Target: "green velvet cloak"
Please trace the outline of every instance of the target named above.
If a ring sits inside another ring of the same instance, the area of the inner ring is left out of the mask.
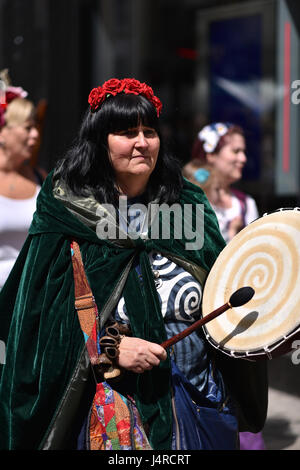
[[[11,273],[0,294],[0,340],[6,342],[6,362],[3,367],[0,388],[0,449],[63,449],[81,404],[89,368],[83,337],[74,307],[74,290],[72,266],[70,255],[70,240],[76,238],[79,243],[86,271],[100,314],[114,307],[123,292],[134,335],[159,343],[165,339],[165,331],[147,253],[154,249],[181,263],[203,283],[203,274],[208,272],[225,244],[219,232],[216,218],[203,192],[192,184],[185,182],[181,197],[180,204],[204,204],[204,244],[201,250],[185,250],[186,239],[156,240],[137,240],[128,244],[128,240],[119,246],[111,241],[99,239],[94,230],[85,225],[52,196],[52,175],[49,175],[38,197],[37,208],[27,239]],[[227,385],[237,402],[242,430],[258,431],[266,418],[267,394],[266,372],[264,363],[254,364],[246,361],[228,358],[222,354],[216,357]],[[150,443],[154,449],[169,449],[170,445],[172,417],[170,395],[170,376],[169,361],[165,360],[158,368],[137,376],[137,393],[135,397],[142,419],[150,424]],[[138,257],[143,276],[143,285],[139,282],[136,272],[131,266],[134,257]]]

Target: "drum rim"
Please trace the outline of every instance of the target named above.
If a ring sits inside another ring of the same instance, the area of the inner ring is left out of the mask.
[[[266,346],[262,346],[258,348],[242,349],[238,349],[229,348],[225,346],[220,346],[217,341],[213,338],[207,329],[206,324],[202,328],[205,336],[207,340],[214,348],[223,353],[231,357],[253,360],[253,357],[262,356],[272,359],[272,353],[276,352],[277,349],[285,343],[291,340],[291,338],[300,332],[300,323],[297,326],[285,334],[284,334]],[[300,207],[282,207],[269,212],[264,213],[261,217],[259,217],[254,220],[241,230],[241,232],[248,228],[254,223],[268,216],[273,215],[279,212],[289,211],[292,212],[300,212]],[[222,251],[226,250],[227,244]],[[207,279],[209,279],[209,274]],[[205,292],[205,285],[204,290]],[[203,297],[204,299],[204,292]]]
[[[232,357],[239,358],[250,358],[256,356],[267,356],[272,360],[272,353],[276,352],[279,347],[288,341],[292,339],[293,336],[300,332],[300,325],[287,335],[284,335],[279,339],[270,344],[270,345],[259,348],[248,350],[235,350],[227,348],[224,346],[220,347],[220,346],[210,335],[207,330],[205,325],[202,327],[207,341],[216,349],[225,354]]]

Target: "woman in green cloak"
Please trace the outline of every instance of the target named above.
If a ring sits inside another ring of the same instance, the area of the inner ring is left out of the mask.
[[[134,79],[111,79],[90,92],[89,106],[74,145],[45,182],[38,198],[37,207],[28,237],[8,280],[0,293],[1,330],[0,449],[213,449],[237,449],[238,430],[260,431],[265,421],[267,404],[267,386],[265,365],[228,357],[210,348],[202,331],[196,331],[166,352],[159,344],[183,330],[201,316],[201,299],[206,277],[225,243],[220,234],[216,218],[202,190],[182,178],[179,163],[165,150],[158,124],[162,105],[149,86]]]

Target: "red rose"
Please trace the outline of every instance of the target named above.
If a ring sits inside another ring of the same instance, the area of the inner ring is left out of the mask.
[[[92,109],[92,110],[96,110],[104,100],[106,96],[106,94],[102,87],[98,87],[91,90],[88,100],[88,101]]]
[[[143,82],[141,89],[141,94],[144,96],[153,104],[157,111],[158,118],[162,108],[162,104],[160,100],[154,95],[153,90],[151,87],[144,83]]]
[[[160,100],[160,99],[155,96],[153,96],[149,101],[153,102],[152,103],[155,107],[157,111],[157,115],[159,118],[160,113],[162,109],[162,104]]]
[[[141,89],[142,85],[139,81],[135,79],[131,79],[127,78],[128,79],[123,79],[124,86],[125,84],[124,91],[125,93],[129,93],[136,94],[136,95],[141,94]]]
[[[115,96],[117,94],[123,91],[124,87],[124,86],[121,80],[114,78],[112,78],[104,83],[102,87],[104,89],[107,94],[111,94]]]
[[[149,100],[154,97],[154,95],[153,91],[151,87],[144,83],[141,84],[141,89],[140,93],[144,96]]]
[[[18,94],[11,91],[7,91],[6,94],[6,102],[9,103],[16,98],[21,97]]]

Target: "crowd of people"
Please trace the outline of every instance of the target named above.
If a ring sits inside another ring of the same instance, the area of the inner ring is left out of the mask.
[[[258,216],[256,205],[251,197],[233,189],[231,185],[240,180],[246,160],[244,133],[239,127],[226,123],[210,124],[200,131],[189,163],[182,169],[175,155],[169,152],[160,129],[160,117],[163,105],[150,86],[135,79],[113,79],[93,89],[74,144],[47,177],[33,170],[28,161],[37,139],[33,107],[20,89],[7,97],[7,105],[2,107],[0,134],[0,204],[4,209],[0,224],[0,249],[1,283],[0,287],[1,339],[6,345],[6,361],[1,365],[0,400],[0,449],[185,450],[238,450],[244,432],[260,436],[267,414],[268,389],[266,363],[229,358],[209,345],[202,330],[195,331],[169,349],[162,346],[163,342],[184,330],[201,316],[201,300],[205,281],[220,252],[239,230]],[[154,221],[161,230],[165,225],[164,211],[155,211],[161,205],[191,206],[194,216],[187,221],[178,210],[174,223],[169,221],[169,237],[153,236]],[[190,247],[185,233],[195,233],[198,204],[204,205],[204,238],[202,247]],[[181,230],[182,237],[177,237],[177,229],[190,223],[189,232]],[[16,215],[13,205],[20,208],[20,217]],[[18,114],[17,107],[28,111]]]

